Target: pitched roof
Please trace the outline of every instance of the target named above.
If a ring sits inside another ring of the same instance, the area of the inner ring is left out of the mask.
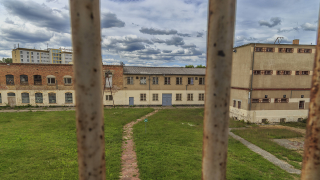
[[[205,75],[205,68],[193,68],[175,67],[140,67],[128,66],[124,66],[123,69],[123,73],[126,74],[148,74],[153,75],[157,74],[170,75]]]

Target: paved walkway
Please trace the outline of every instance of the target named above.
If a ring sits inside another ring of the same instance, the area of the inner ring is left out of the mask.
[[[251,150],[256,153],[260,154],[261,156],[269,161],[275,165],[288,172],[288,173],[297,174],[301,174],[301,170],[296,169],[294,168],[289,164],[288,163],[277,158],[275,156],[268,152],[249,142],[239,136],[234,134],[235,133],[230,132],[232,128],[229,128],[229,135],[233,137],[235,139],[239,141]]]
[[[139,175],[139,169],[138,169],[136,153],[134,149],[133,134],[132,129],[133,131],[133,125],[141,121],[145,118],[150,116],[159,111],[157,110],[154,111],[140,118],[125,125],[123,129],[124,129],[122,149],[123,149],[122,158],[122,168],[120,178],[122,180],[140,180]]]

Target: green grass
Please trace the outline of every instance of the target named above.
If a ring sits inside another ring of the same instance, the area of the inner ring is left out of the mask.
[[[143,180],[162,179],[201,179],[202,146],[203,128],[203,109],[165,109],[148,118],[147,127],[147,133],[145,133],[145,123],[141,122],[135,125],[133,129],[139,168],[140,173],[139,177]],[[245,147],[244,145],[230,137],[229,138],[227,172],[227,179],[250,179],[254,180],[275,179],[293,179],[294,176],[286,172]]]
[[[229,120],[229,128],[234,128],[245,127],[252,126],[250,127],[255,127],[258,125],[248,122],[243,121],[245,120],[237,120],[237,121],[232,119],[231,117]]]
[[[293,127],[297,128],[306,129],[306,123],[304,122],[288,122],[286,123],[280,123],[280,125],[285,126]]]
[[[280,129],[260,128],[250,128],[243,130],[233,130],[231,131],[238,135],[250,142],[265,150],[274,155],[278,158],[286,161],[293,166],[298,169],[301,169],[301,164],[300,166],[299,162],[302,162],[302,155],[293,150],[290,150],[277,144],[277,143],[272,141],[271,139],[280,139],[287,138],[302,137],[302,134],[297,132],[292,131],[285,129]]]
[[[31,112],[9,113],[0,113],[0,180],[23,179],[78,179],[77,145],[75,121],[75,111],[61,111],[59,112]],[[139,109],[105,109],[105,116],[106,160],[106,167],[107,179],[118,179],[120,174],[121,164],[122,126],[154,110],[150,108]]]

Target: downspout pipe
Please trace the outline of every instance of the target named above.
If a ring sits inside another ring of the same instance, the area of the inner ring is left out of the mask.
[[[249,111],[251,111],[251,110],[252,101],[251,103],[252,99],[251,101],[252,97],[251,99],[252,95],[253,88],[252,90],[253,84],[253,75],[254,61],[254,55],[256,44],[254,44],[253,55],[252,66],[252,70],[251,68],[252,72],[250,86],[250,93],[249,100],[250,98],[249,104],[250,102],[249,107]]]

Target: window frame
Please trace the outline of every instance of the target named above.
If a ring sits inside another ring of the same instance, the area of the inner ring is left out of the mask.
[[[152,101],[159,101],[158,96],[158,94],[156,93],[154,94],[152,94]]]
[[[66,92],[65,95],[65,104],[72,104],[73,102],[73,96],[71,92]],[[69,100],[67,101],[68,98],[70,98],[70,94],[71,96],[71,101]],[[69,97],[67,97],[68,95]]]
[[[154,85],[158,85],[159,83],[158,84],[159,80],[158,82],[158,77],[153,77],[152,84]]]
[[[56,93],[55,93],[51,92],[53,93],[48,93],[48,98],[49,104],[56,104],[57,102]],[[51,101],[50,103],[50,100],[54,100],[54,102]],[[51,98],[54,97],[54,99]],[[52,96],[53,95],[55,96]]]
[[[133,85],[134,84],[133,77],[131,76],[129,77],[127,77],[127,85]],[[129,83],[128,84],[128,82],[129,82]]]
[[[39,103],[43,103],[43,93],[39,92],[38,92],[36,93],[35,94],[35,103]],[[39,102],[39,99],[37,98],[41,97],[41,101]],[[41,96],[36,95],[38,94],[41,94]],[[38,99],[38,100],[37,101],[37,99]]]
[[[176,85],[182,85],[182,77],[176,77]]]
[[[233,101],[233,107],[236,107],[236,102],[238,101],[234,100]]]
[[[5,75],[6,79],[6,85],[15,85],[14,80],[14,75],[10,74],[6,74],[8,75]]]
[[[238,101],[238,109],[241,109],[241,101]]]
[[[106,101],[113,101],[113,95],[106,95]]]
[[[182,94],[180,93],[176,93],[176,101],[182,101]]]
[[[21,75],[20,76],[20,85],[28,85],[28,75],[23,75],[25,74]],[[25,78],[24,80],[26,81],[22,82],[22,79]]]
[[[199,77],[199,85],[205,85],[205,77]]]
[[[198,97],[198,101],[204,101],[204,93],[199,93]]]
[[[170,78],[171,77],[164,77],[164,85],[171,85]]]
[[[30,97],[29,93],[25,92],[23,93],[21,93],[21,103],[24,104],[29,104],[30,102]],[[23,97],[25,95],[27,95],[27,97]],[[25,101],[26,99],[27,98],[27,101]]]
[[[146,93],[140,93],[140,101],[146,101]]]
[[[298,107],[299,109],[305,109],[305,101],[299,101]],[[303,104],[301,102],[303,102]],[[301,106],[302,105],[302,106]]]
[[[139,78],[140,84],[141,85],[146,85],[147,84],[146,77],[141,77]],[[141,80],[145,80],[145,83],[141,83]]]
[[[188,93],[187,96],[187,101],[193,101],[193,93]]]
[[[47,85],[56,85],[56,77],[51,75],[47,76]],[[51,82],[54,80],[54,83]]]
[[[194,85],[194,77],[188,77],[188,85]]]
[[[42,76],[40,75],[33,75],[34,83],[34,85],[42,85]],[[40,78],[39,79],[39,77],[40,77]]]

